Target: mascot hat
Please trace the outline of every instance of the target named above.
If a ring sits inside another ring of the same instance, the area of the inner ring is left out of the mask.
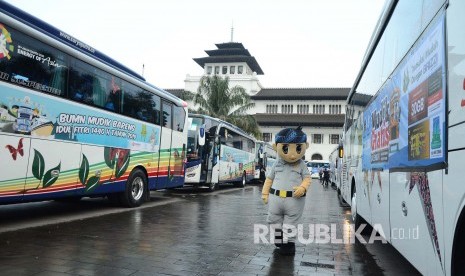
[[[288,128],[282,130],[277,133],[275,137],[275,142],[276,144],[281,143],[305,143],[307,142],[307,138],[306,134],[302,131],[302,127],[298,126],[296,129]]]

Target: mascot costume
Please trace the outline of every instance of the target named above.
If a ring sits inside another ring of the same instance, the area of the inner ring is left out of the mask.
[[[262,192],[262,198],[265,204],[268,204],[268,211],[267,222],[271,225],[275,227],[275,244],[278,248],[278,253],[285,255],[295,255],[295,232],[292,234],[288,234],[289,226],[297,228],[297,224],[302,215],[305,204],[305,196],[311,181],[311,176],[304,161],[302,159],[308,147],[307,137],[300,126],[296,129],[288,128],[284,129],[277,133],[273,147],[278,154],[279,158],[267,175]]]

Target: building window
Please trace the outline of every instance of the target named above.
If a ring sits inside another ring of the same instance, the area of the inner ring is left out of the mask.
[[[207,66],[206,74],[207,73],[209,76],[212,72],[212,66]]]
[[[219,66],[215,66],[215,74],[219,74],[220,72],[220,67]]]
[[[266,113],[277,113],[278,109],[278,106],[276,105],[266,105]]]
[[[315,144],[321,144],[323,143],[322,139],[322,137],[323,139],[322,134],[312,134],[312,142]]]
[[[332,114],[341,114],[341,105],[329,105],[329,113]]]
[[[292,114],[293,112],[293,105],[282,105],[281,108],[283,114]]]
[[[323,160],[322,155],[317,153],[315,154],[313,154],[311,158],[311,160]]]
[[[331,134],[330,137],[331,144],[339,144],[339,135],[337,134]]]
[[[263,141],[267,142],[271,142],[272,140],[272,133],[263,133]]]
[[[309,105],[297,105],[297,113],[300,114],[308,114],[309,112]]]
[[[230,66],[230,74],[235,74],[235,66]]]
[[[243,74],[243,66],[238,66],[238,74]]]
[[[322,104],[318,105],[313,105],[313,113],[316,114],[324,114],[325,112],[325,105],[321,105]]]
[[[222,74],[227,74],[227,66],[223,66],[222,69]]]

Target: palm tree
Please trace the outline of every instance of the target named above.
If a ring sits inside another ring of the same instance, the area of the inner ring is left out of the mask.
[[[246,112],[247,111],[255,106],[251,101],[250,97],[242,87],[236,86],[229,88],[229,77],[222,78],[222,77],[216,75],[212,76],[204,76],[201,78],[199,86],[196,93],[185,91],[182,93],[181,98],[188,101],[193,101],[194,105],[199,107],[197,110],[193,110],[194,113],[205,114],[231,123],[235,125],[259,139],[261,138],[261,133],[258,125],[254,117]]]

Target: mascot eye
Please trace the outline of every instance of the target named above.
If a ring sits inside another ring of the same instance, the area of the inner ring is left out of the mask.
[[[302,149],[302,145],[300,144],[298,144],[296,148],[297,153],[300,154]]]
[[[283,153],[286,154],[288,153],[288,145],[286,144],[285,143],[282,147]]]

